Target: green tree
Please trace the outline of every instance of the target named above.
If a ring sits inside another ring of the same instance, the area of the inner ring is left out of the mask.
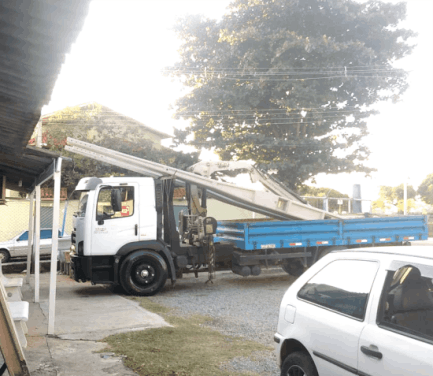
[[[68,194],[72,192],[80,179],[86,176],[96,176],[100,177],[125,175],[132,176],[140,176],[140,174],[101,162],[64,150],[67,137],[71,137],[134,156],[185,170],[189,166],[198,162],[198,153],[185,154],[158,145],[146,138],[146,130],[138,126],[125,125],[123,131],[119,134],[117,123],[112,123],[110,118],[113,114],[105,114],[101,106],[96,104],[85,107],[69,107],[43,119],[43,144],[51,150],[60,152],[64,156],[72,159],[73,163],[64,165],[62,176],[62,186],[67,188]]]
[[[431,174],[430,174],[426,177],[418,188],[418,193],[421,197],[422,200],[426,203],[430,205],[433,205],[433,173]]]
[[[404,184],[399,184],[401,185],[395,187],[385,186],[381,186],[379,192],[379,196],[378,200],[373,201],[372,205],[373,209],[377,209],[384,210],[391,207],[396,204],[399,213],[404,213]],[[418,192],[411,185],[407,185],[407,209],[409,210],[416,207],[415,198]]]
[[[396,100],[407,89],[406,72],[393,68],[393,62],[409,54],[413,47],[406,42],[415,33],[398,27],[399,22],[405,19],[406,8],[404,3],[394,5],[377,1],[361,2],[349,0],[234,0],[220,22],[197,16],[189,16],[180,20],[175,29],[182,42],[179,63],[167,69],[168,74],[179,78],[191,90],[175,103],[176,117],[190,120],[190,126],[176,133],[178,143],[185,143],[198,147],[213,147],[223,160],[251,159],[257,162],[260,168],[277,173],[279,179],[293,188],[308,179],[320,173],[335,173],[356,171],[368,174],[375,169],[365,166],[370,150],[361,142],[367,133],[366,121],[369,116],[378,113],[371,106],[379,101]]]

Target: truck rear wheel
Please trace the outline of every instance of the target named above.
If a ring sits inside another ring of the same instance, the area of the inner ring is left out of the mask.
[[[151,251],[141,250],[128,255],[121,265],[120,272],[120,283],[124,290],[129,294],[143,296],[149,296],[154,295],[160,291],[164,286],[168,276],[168,269],[165,261],[158,253]]]
[[[305,270],[303,263],[299,260],[293,260],[293,259],[289,261],[288,260],[283,262],[281,266],[282,268],[286,273],[295,277],[300,277],[298,276],[302,275]]]

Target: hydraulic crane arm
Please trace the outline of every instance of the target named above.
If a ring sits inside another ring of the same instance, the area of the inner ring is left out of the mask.
[[[79,140],[68,138],[67,143],[66,150],[107,163],[148,176],[155,177],[161,177],[168,176],[179,181],[194,184],[205,189],[220,200],[259,213],[278,219],[298,219],[305,220],[324,219],[325,217],[338,218],[338,216],[304,204],[296,200],[276,195],[270,192],[266,192],[240,187],[233,184],[218,181],[190,172],[185,171],[122,153],[98,146]]]
[[[190,166],[187,170],[206,177],[211,178],[215,172],[232,172],[239,173],[248,172],[252,183],[259,182],[269,191],[279,196],[286,197],[292,200],[297,200],[305,204],[308,203],[295,192],[290,189],[279,182],[270,175],[260,170],[253,165],[246,161],[228,161],[206,162],[202,161]]]

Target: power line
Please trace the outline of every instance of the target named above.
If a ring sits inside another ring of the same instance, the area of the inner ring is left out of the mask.
[[[279,119],[297,118],[301,115],[304,120],[308,118],[307,116],[303,116],[299,113],[288,113],[276,112],[271,114],[254,114],[250,115],[249,113],[243,114],[244,113],[224,114],[219,113],[211,114],[196,113],[198,115],[201,117],[212,118],[226,117],[227,118],[239,116],[240,117],[254,117],[254,119],[262,120],[266,120],[269,116],[278,116],[285,115],[287,116],[278,118],[274,117],[270,118],[270,120]],[[324,119],[329,115],[338,115],[340,114],[344,116],[357,115],[364,115],[369,116],[372,114],[365,112],[359,112],[353,111],[347,110],[349,111],[329,112],[315,112],[313,111],[307,112],[307,115],[317,116],[322,115]],[[179,116],[194,116],[195,113],[178,113]]]
[[[197,113],[199,114],[205,112],[209,113],[214,112],[220,113],[223,112],[229,113],[238,112],[252,112],[256,113],[261,112],[283,112],[281,111],[287,112],[287,109],[283,108],[279,109],[255,109],[239,110],[231,109],[233,110],[228,109],[220,110],[210,110],[212,111],[205,110],[189,111],[186,113]],[[306,111],[321,110],[316,112],[339,111],[343,111],[350,108],[357,109],[361,110],[361,107],[357,105],[353,106],[345,106],[340,109],[336,108],[328,107],[304,107],[288,108],[290,109],[289,113],[296,111]]]
[[[275,79],[271,78],[267,78],[265,81],[260,78],[247,78],[225,77],[216,77],[219,79],[224,80],[249,81],[264,81],[262,82],[270,81],[287,82],[304,81],[319,80],[324,79],[347,78],[386,78],[390,76],[380,76],[376,75],[340,75],[336,76],[316,77],[312,77],[288,79],[276,78]]]

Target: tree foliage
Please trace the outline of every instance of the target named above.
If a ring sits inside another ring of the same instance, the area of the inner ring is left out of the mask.
[[[125,175],[132,176],[139,176],[139,174],[91,159],[65,150],[66,138],[70,137],[93,143],[100,146],[159,163],[169,165],[176,168],[185,169],[198,161],[198,153],[185,154],[162,146],[149,139],[149,131],[137,125],[126,122],[128,118],[123,119],[122,115],[104,110],[99,104],[83,107],[69,107],[43,119],[43,144],[51,150],[61,152],[62,156],[73,159],[73,163],[64,165],[62,176],[62,186],[67,186],[68,194],[72,192],[80,178],[87,176],[96,176],[100,177]]]
[[[426,177],[418,188],[418,194],[420,195],[422,200],[426,203],[430,205],[433,205],[433,173],[431,174],[430,174]]]
[[[398,27],[399,22],[405,19],[405,4],[391,4],[374,1],[363,3],[352,0],[236,0],[231,3],[228,13],[219,21],[191,15],[178,21],[176,31],[182,42],[179,62],[168,70],[168,74],[178,77],[190,90],[175,103],[176,116],[190,121],[189,127],[177,133],[177,142],[208,148],[213,147],[223,160],[251,159],[257,162],[260,168],[277,173],[280,180],[293,187],[320,173],[359,172],[369,173],[375,169],[365,166],[370,150],[361,142],[367,133],[366,121],[370,115],[378,113],[371,106],[379,101],[396,100],[407,89],[406,72],[393,68],[392,63],[410,53],[412,48],[407,41],[415,33]]]
[[[385,186],[381,186],[379,192],[379,196],[378,200],[373,201],[372,205],[373,209],[378,209],[384,211],[387,209],[390,209],[394,204],[400,214],[404,212],[404,184],[399,184],[401,185],[395,187]],[[407,185],[407,210],[409,211],[413,208],[417,207],[415,199],[417,192],[411,185]]]

